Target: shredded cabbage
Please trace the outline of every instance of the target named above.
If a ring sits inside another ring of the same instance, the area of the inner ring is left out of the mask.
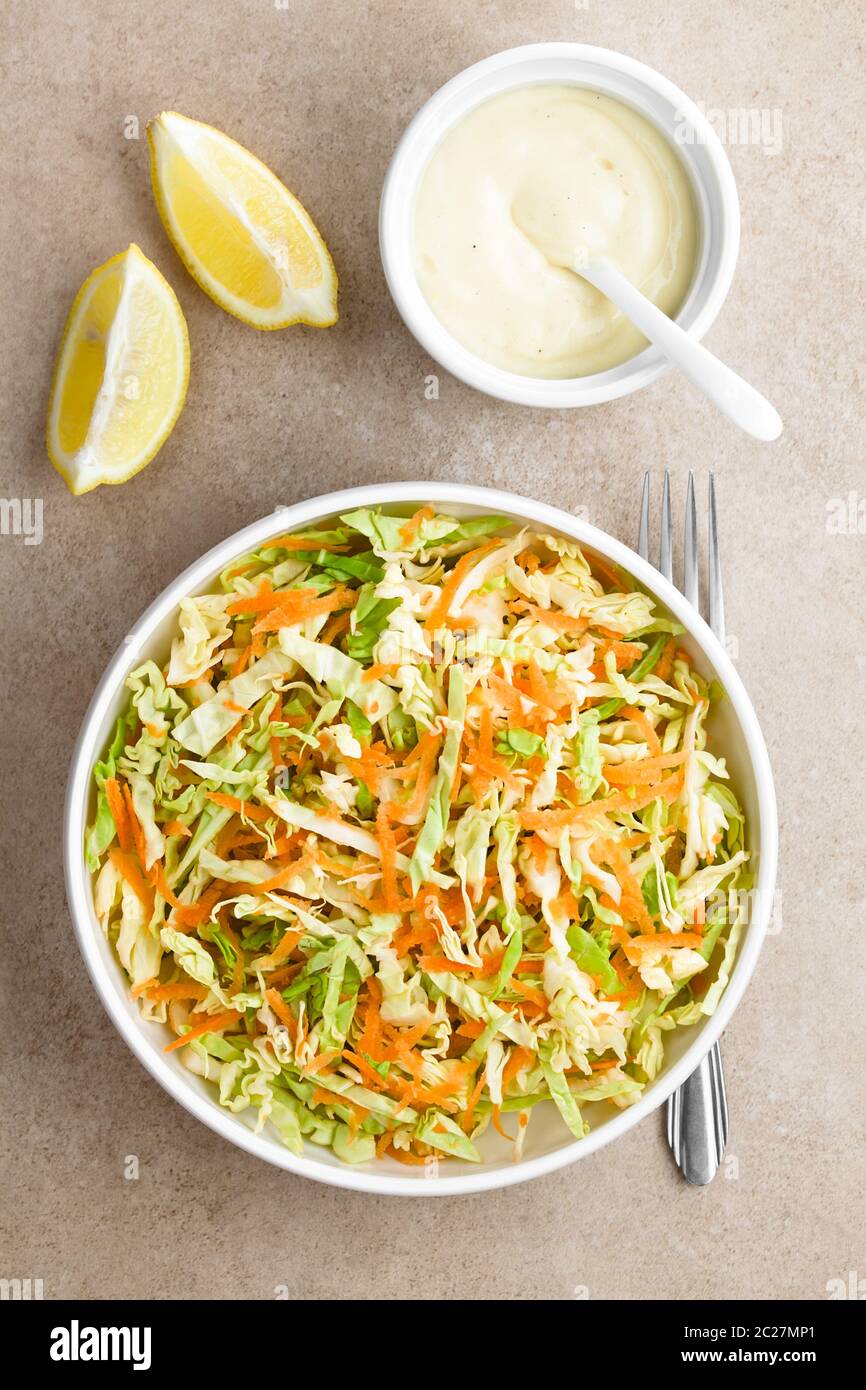
[[[363,508],[318,531],[274,540],[225,571],[215,592],[182,601],[168,664],[144,663],[128,677],[129,703],[95,772],[96,811],[84,841],[97,914],[147,1019],[174,1032],[171,1045],[232,1113],[248,1112],[296,1154],[308,1143],[328,1145],[343,1162],[479,1160],[478,1135],[509,1117],[517,1158],[535,1105],[551,1102],[576,1139],[595,1123],[593,1107],[631,1105],[660,1072],[667,1032],[697,1024],[717,1007],[733,966],[743,921],[738,892],[750,883],[743,814],[721,757],[707,747],[706,716],[721,692],[701,679],[677,644],[678,627],[643,593],[605,567],[603,581],[575,542],[515,529],[498,516],[461,521],[426,507],[410,518]]]

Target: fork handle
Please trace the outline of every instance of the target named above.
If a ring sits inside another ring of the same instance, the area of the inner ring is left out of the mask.
[[[716,1042],[698,1067],[669,1099],[667,1107],[667,1138],[675,1160],[687,1181],[693,1185],[706,1185],[711,1181],[722,1162],[728,1135],[728,1119],[723,1070],[719,1046]]]

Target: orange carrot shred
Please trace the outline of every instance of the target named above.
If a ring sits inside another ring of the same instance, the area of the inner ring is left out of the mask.
[[[297,1025],[294,1017],[286,1003],[275,989],[270,988],[265,991],[265,999],[273,1011],[288,1030],[291,1036],[297,1036]]]
[[[460,973],[466,971],[479,975],[483,974],[484,966],[469,962],[457,962],[443,956],[420,956],[417,966],[422,970],[430,972]]]
[[[466,1019],[457,1027],[456,1032],[459,1035],[474,1039],[481,1035],[484,1030],[485,1026],[482,1020]]]
[[[257,891],[261,893],[271,892],[282,886],[299,872],[300,861],[296,860],[283,867],[272,877],[256,885]]]
[[[185,906],[169,887],[165,877],[164,867],[161,861],[156,861],[148,872],[148,877],[160,895],[168,903],[174,908],[181,908]]]
[[[499,1106],[493,1106],[491,1114],[492,1122],[496,1130],[502,1137],[510,1142],[512,1138],[503,1127],[501,1121],[501,1111]]]
[[[115,847],[109,851],[109,859],[134,892],[148,912],[153,912],[153,889],[147,882],[134,856]]]
[[[655,731],[646,714],[637,707],[628,706],[623,708],[620,713],[623,719],[634,724],[642,734],[650,749],[651,757],[661,753],[661,744]]]
[[[309,1075],[314,1075],[321,1072],[327,1068],[333,1061],[341,1056],[340,1050],[332,1050],[317,1054],[314,1058],[305,1065],[304,1072]]]
[[[582,805],[548,810],[519,812],[519,817],[522,827],[530,829],[559,829],[572,823],[578,824],[592,819],[598,815],[624,810],[635,811],[642,809],[655,800],[674,801],[682,789],[682,772],[641,789],[634,797],[630,796],[627,788],[611,795]]]
[[[207,998],[209,991],[206,986],[188,981],[179,982],[161,985],[153,982],[145,986],[141,992],[145,993],[152,1002],[158,1002],[178,1000],[187,1000],[202,1001]]]
[[[504,1089],[522,1068],[532,1061],[533,1054],[530,1050],[521,1046],[515,1046],[508,1058],[502,1074],[502,1082]]]
[[[268,970],[282,962],[292,951],[303,936],[303,930],[288,930],[284,935],[272,953],[258,958],[255,963],[259,968]]]
[[[267,542],[268,548],[280,548],[288,550],[321,551],[332,553],[344,553],[351,549],[349,545],[323,541],[315,538],[309,538],[302,535],[284,535]]]
[[[208,1033],[221,1033],[238,1021],[243,1016],[237,1011],[232,1009],[213,1015],[205,1016],[202,1021],[192,1026],[188,1031],[171,1042],[164,1049],[165,1053],[171,1052]]]
[[[165,833],[170,836],[180,836],[186,838],[191,838],[192,832],[190,829],[178,820],[174,819],[165,823],[163,828]]]
[[[396,844],[393,830],[389,822],[387,807],[380,802],[376,820],[376,831],[381,853],[381,869],[383,891],[387,912],[396,912],[399,897],[396,874]]]
[[[514,990],[536,1006],[545,1010],[547,1009],[548,1001],[546,996],[542,991],[531,985],[516,978],[512,978],[511,985]]]
[[[687,759],[686,751],[663,754],[654,757],[614,764],[605,764],[604,773],[605,778],[612,786],[645,786],[658,782],[664,777],[664,769],[682,764]]]
[[[480,1098],[482,1092],[486,1083],[486,1072],[484,1067],[482,1067],[473,1089],[469,1096],[466,1108],[463,1114],[463,1125],[464,1129],[468,1129],[471,1125],[475,1109]]]
[[[252,821],[261,823],[273,818],[274,813],[264,807],[260,807],[229,794],[209,790],[206,794],[208,800],[226,809],[230,809]]]
[[[230,672],[232,678],[241,674],[248,666],[250,662],[252,654],[252,644],[248,643],[245,647],[242,648],[232,666]]]
[[[130,990],[130,998],[136,999],[153,988],[159,985],[158,977],[152,977],[148,979],[132,986]]]
[[[127,813],[123,794],[119,782],[114,778],[106,780],[104,787],[110,811],[115,824],[118,840],[121,850],[128,851],[133,847],[131,827]]]
[[[676,650],[676,641],[672,637],[666,644],[659,659],[654,669],[654,674],[661,680],[667,681],[671,673]]]
[[[435,515],[435,509],[428,505],[420,508],[400,527],[400,535],[405,546],[410,546],[415,539],[421,526],[425,520],[432,520]]]
[[[128,784],[124,783],[122,787],[126,811],[131,831],[131,835],[140,864],[144,867],[146,860],[146,849],[144,837],[134,806],[131,791]]]
[[[420,817],[432,782],[435,769],[440,736],[438,731],[431,731],[419,741],[419,747],[423,745],[416,777],[415,786],[409,799],[405,803],[390,802],[386,804],[386,813],[389,819],[393,819],[403,824],[410,824]]]
[[[430,633],[447,620],[453,599],[462,582],[480,560],[502,543],[494,539],[464,555],[456,564],[443,585],[438,599],[425,621],[425,629]]]

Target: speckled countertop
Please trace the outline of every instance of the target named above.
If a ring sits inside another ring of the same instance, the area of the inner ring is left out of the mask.
[[[825,1298],[829,1280],[866,1274],[864,1230],[863,869],[864,576],[866,500],[863,436],[862,6],[851,0],[823,9],[801,0],[667,6],[659,0],[404,0],[198,0],[133,7],[120,0],[5,6],[0,32],[5,99],[2,162],[2,496],[44,499],[43,543],[2,534],[3,1004],[0,1276],[43,1279],[44,1296],[203,1297],[439,1298],[703,1297]],[[120,639],[166,581],[217,540],[279,504],[352,483],[404,478],[464,480],[506,487],[583,513],[613,534],[633,542],[640,475],[669,466],[681,495],[687,468],[718,473],[729,623],[737,664],[758,708],[774,764],[781,812],[780,921],[724,1042],[733,1122],[727,1168],[706,1191],[688,1190],[670,1163],[658,1114],[589,1160],[528,1186],[471,1198],[401,1202],[327,1189],[270,1168],[221,1141],[167,1097],[128,1052],[96,999],[71,936],[59,859],[62,797],[73,741],[95,682]],[[492,51],[541,38],[585,41],[620,49],[657,67],[710,109],[766,113],[760,141],[729,147],[743,208],[743,244],[732,293],[707,343],[775,401],[787,423],[783,441],[769,448],[748,442],[674,376],[623,402],[571,415],[528,411],[483,398],[442,373],[438,400],[424,399],[429,364],[390,305],[377,254],[376,215],[382,175],[403,125],[440,82]],[[269,162],[309,206],[327,238],[342,278],[341,321],[332,331],[258,335],[218,311],[186,276],[164,236],[150,196],[145,141],[125,135],[166,106],[223,127]],[[41,437],[52,359],[69,303],[90,268],[135,239],[175,285],[189,323],[194,358],[188,404],[160,459],[129,485],[73,500],[45,460]]]

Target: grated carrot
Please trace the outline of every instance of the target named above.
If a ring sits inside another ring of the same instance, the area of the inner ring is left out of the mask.
[[[134,807],[131,791],[128,783],[122,783],[122,789],[126,810],[131,832],[131,837],[140,863],[143,869],[146,862],[146,849],[144,837],[138,817]]]
[[[538,830],[560,829],[571,824],[578,824],[591,820],[598,815],[624,810],[632,812],[642,809],[658,798],[668,802],[675,800],[682,788],[682,774],[680,773],[641,790],[634,796],[630,796],[627,789],[582,805],[539,811],[524,811],[519,813],[520,823],[524,828]]]
[[[540,562],[539,558],[535,552],[527,545],[516,557],[516,562],[518,566],[530,573],[534,573],[539,568]]]
[[[666,644],[656,665],[653,674],[663,681],[667,681],[671,673],[676,649],[676,641],[672,637]]]
[[[492,671],[487,674],[487,692],[483,686],[477,687],[474,693],[483,699],[485,703],[489,703],[489,697],[491,693],[497,696],[502,704],[508,709],[522,715],[524,711],[524,699],[521,692],[498,675]]]
[[[308,538],[300,535],[284,535],[267,542],[267,548],[279,548],[288,550],[321,551],[332,553],[347,553],[351,547],[347,544],[326,542],[315,538]]]
[[[323,1104],[331,1106],[342,1105],[354,1112],[360,1110],[362,1118],[366,1118],[369,1112],[367,1108],[337,1092],[333,1092],[325,1088],[317,1087],[310,1098],[313,1105]]]
[[[300,960],[282,967],[274,971],[269,977],[269,985],[279,991],[283,989],[299,972],[303,967],[303,961]]]
[[[350,624],[350,613],[348,609],[333,615],[317,638],[318,642],[324,645],[332,645],[337,637],[347,630]]]
[[[504,1090],[517,1073],[533,1060],[533,1053],[528,1049],[518,1045],[513,1048],[507,1060],[502,1073],[502,1086]]]
[[[275,603],[258,618],[253,627],[253,635],[260,635],[303,622],[309,619],[352,607],[357,600],[357,591],[341,586],[327,594],[315,597],[305,596],[311,591],[281,591],[276,597],[279,601]],[[294,597],[303,593],[303,598]]]
[[[594,553],[589,561],[595,578],[607,585],[615,592],[619,594],[625,592],[623,577],[617,571],[611,563]]]
[[[232,679],[233,678],[243,673],[249,665],[252,654],[252,644],[248,643],[241,650],[231,668],[230,674]]]
[[[696,932],[654,932],[649,934],[631,937],[624,943],[622,948],[627,958],[631,961],[633,956],[639,960],[643,953],[660,947],[666,950],[682,947],[697,949],[702,943],[702,936]]]
[[[168,886],[165,876],[164,868],[161,861],[156,861],[148,872],[148,877],[161,897],[173,908],[182,908],[184,905]]]
[[[265,999],[273,1011],[288,1030],[292,1037],[297,1036],[297,1024],[291,1011],[286,1003],[275,989],[269,987],[265,992]]]
[[[422,970],[433,972],[460,973],[466,971],[479,976],[484,975],[484,966],[465,961],[458,962],[443,956],[422,956],[418,961],[418,967]]]
[[[122,851],[130,851],[133,847],[131,826],[127,813],[122,789],[117,779],[106,779],[104,787],[108,804],[115,826],[118,842]]]
[[[130,998],[137,999],[151,988],[158,986],[159,982],[157,977],[151,977],[151,978],[133,985],[130,990]]]
[[[609,864],[613,871],[621,890],[621,898],[619,910],[626,920],[636,923],[646,934],[655,933],[655,926],[644,901],[640,885],[632,872],[630,859],[627,850],[615,839],[609,839],[602,842],[599,847],[600,857]]]
[[[343,1055],[344,1059],[357,1069],[374,1088],[380,1091],[385,1090],[385,1080],[372,1064],[364,1057],[348,1048],[344,1048]]]
[[[642,734],[650,749],[651,756],[661,754],[661,745],[655,730],[646,714],[637,707],[627,706],[620,711],[623,719],[635,725]]]
[[[302,860],[294,860],[289,864],[282,867],[270,878],[256,885],[257,891],[261,893],[269,893],[282,886],[289,880],[300,872],[302,868]]]
[[[543,973],[544,967],[544,960],[540,958],[538,959],[523,957],[518,963],[515,973],[518,970],[524,973]]]
[[[443,585],[438,599],[428,615],[424,625],[427,632],[432,632],[449,618],[453,599],[462,582],[480,560],[500,545],[500,541],[494,539],[464,555],[453,568]]]
[[[202,1001],[207,998],[210,991],[206,986],[194,982],[181,981],[167,984],[150,983],[144,986],[142,991],[153,1002],[158,1002],[178,1000],[187,1000]]]
[[[658,781],[663,777],[665,768],[678,766],[686,760],[687,754],[683,751],[664,754],[655,757],[615,764],[611,763],[604,765],[604,777],[611,785],[624,787],[649,785]]]
[[[492,1123],[499,1134],[505,1139],[511,1142],[511,1137],[503,1127],[501,1121],[501,1111],[499,1106],[494,1106],[491,1113]]]
[[[132,854],[115,847],[109,850],[109,858],[115,867],[139,899],[149,914],[153,912],[154,900],[152,886],[146,881],[137,861]]]
[[[278,965],[287,958],[303,936],[303,929],[286,931],[276,948],[270,954],[258,958],[255,963],[259,969],[269,970]]]
[[[386,805],[386,815],[401,824],[410,824],[420,817],[433,779],[439,745],[441,736],[438,731],[431,731],[423,736],[416,747],[422,747],[414,789],[408,800],[403,803],[390,801]]]
[[[384,1147],[380,1156],[389,1155],[402,1164],[427,1167],[430,1161],[429,1157],[422,1156],[412,1152],[396,1149],[391,1141]],[[388,1135],[386,1137],[390,1140],[392,1136]]]
[[[523,612],[564,635],[569,634],[579,635],[586,630],[589,624],[585,617],[574,617],[563,612],[556,612],[538,606],[524,599],[514,600],[512,606],[516,611]]]
[[[513,977],[510,983],[512,988],[529,1002],[542,1010],[546,1011],[548,1006],[548,1000],[545,994],[534,986]]]
[[[475,1110],[486,1082],[486,1068],[482,1067],[473,1089],[469,1096],[466,1107],[462,1116],[462,1126],[465,1131],[471,1128]]]
[[[184,838],[192,838],[192,831],[179,820],[170,820],[162,827],[166,835],[173,836],[180,836]]]
[[[273,604],[274,592],[271,582],[267,579],[263,579],[254,595],[243,595],[226,606],[226,613],[231,616],[264,612]],[[303,591],[299,590],[297,592],[306,592],[311,594],[316,591],[310,590]]]
[[[380,680],[391,671],[396,670],[396,664],[373,663],[372,665],[365,669],[361,677],[362,683],[369,683]]]
[[[198,901],[174,909],[174,916],[182,925],[195,928],[208,920],[214,907],[223,895],[224,889],[218,884],[213,884],[207,888]]]
[[[376,820],[376,833],[381,852],[381,871],[383,891],[387,912],[397,911],[398,895],[396,872],[396,844],[393,830],[389,822],[387,807],[380,802]]]
[[[192,1026],[188,1031],[171,1042],[163,1049],[167,1053],[173,1051],[200,1037],[210,1033],[222,1033],[244,1016],[234,1009],[212,1015],[205,1016],[202,1021]]]
[[[226,809],[231,809],[246,819],[262,824],[275,816],[268,808],[257,806],[230,794],[213,791],[207,791],[206,796],[209,801]]]
[[[341,1056],[340,1050],[330,1050],[318,1054],[305,1065],[303,1070],[306,1075],[315,1075],[326,1069],[332,1062]]]
[[[412,545],[424,520],[432,520],[435,516],[435,509],[428,505],[420,508],[400,527],[400,536],[407,548]]]

